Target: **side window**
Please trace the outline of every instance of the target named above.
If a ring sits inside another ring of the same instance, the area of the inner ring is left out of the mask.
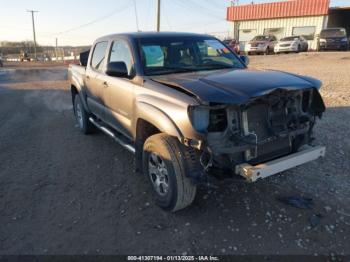
[[[109,62],[124,62],[126,65],[128,70],[128,74],[131,75],[132,73],[133,67],[132,69],[133,64],[133,60],[132,55],[130,49],[128,45],[125,41],[119,40],[115,41],[114,40],[112,47]]]
[[[106,50],[108,45],[108,42],[100,42],[95,45],[95,46],[91,61],[91,67],[96,70],[101,71],[104,63]]]

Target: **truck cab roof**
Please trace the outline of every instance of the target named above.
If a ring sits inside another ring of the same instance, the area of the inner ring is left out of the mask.
[[[116,34],[107,35],[99,38],[95,41],[97,42],[105,40],[109,40],[116,37],[122,37],[131,39],[150,38],[156,38],[154,37],[160,38],[165,37],[163,38],[170,37],[203,37],[214,38],[214,37],[209,35],[203,34],[192,33],[184,32],[157,32],[151,31],[149,32],[132,32]]]

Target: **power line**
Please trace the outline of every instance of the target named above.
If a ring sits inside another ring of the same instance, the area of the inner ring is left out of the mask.
[[[137,31],[139,31],[139,27],[138,16],[136,2],[136,0],[133,0],[134,5],[134,9],[136,22]]]
[[[194,1],[190,0],[187,0],[187,3],[191,4],[195,9],[196,10],[200,9],[208,15],[210,15],[210,16],[222,19],[224,19],[224,18],[220,16],[222,15],[218,16],[220,15],[217,13],[218,15],[213,14],[213,9],[205,7],[199,4]]]
[[[149,21],[151,10],[151,1],[154,1],[152,0],[148,0],[147,12],[146,23],[145,29],[146,27],[148,31]]]
[[[71,28],[53,35],[51,36],[58,36],[64,34],[81,29],[82,28],[89,26],[107,19],[108,18],[115,15],[116,14],[121,12],[128,8],[130,8],[129,4],[127,4],[123,6],[119,8],[118,8],[113,11],[109,13],[99,17],[87,23],[74,27]]]
[[[207,4],[208,5],[210,5],[210,10],[214,10],[218,12],[222,13],[223,10],[227,10],[225,9],[231,4],[230,2],[231,0],[226,4],[221,6],[217,6],[220,4],[218,3],[223,3],[225,2],[221,0],[219,1],[205,0],[201,0],[201,3],[203,3],[203,2]],[[233,0],[235,1],[237,0]]]
[[[172,26],[170,22],[169,16],[167,15],[167,11],[168,11],[166,7],[168,7],[168,5],[165,5],[162,11],[163,15],[164,18],[165,16],[165,20],[170,30],[172,30]]]
[[[208,17],[213,18],[214,18],[222,20],[226,20],[224,18],[218,15],[212,14],[214,13],[209,10],[204,8],[188,0],[176,0],[178,1],[173,1],[173,3],[177,4],[177,5],[182,7],[183,9],[188,11],[188,12],[193,14],[194,11],[205,13]],[[192,6],[192,7],[189,11],[189,7]],[[203,10],[199,10],[200,7]]]
[[[203,25],[207,26],[210,25],[214,25],[224,22],[222,21],[214,21],[209,23],[203,22],[201,22],[189,24],[185,24],[179,27],[176,28],[178,29],[190,29],[194,28],[203,27]]]

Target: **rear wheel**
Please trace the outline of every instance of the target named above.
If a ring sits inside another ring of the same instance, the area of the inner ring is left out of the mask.
[[[180,210],[190,205],[194,200],[196,193],[196,186],[187,175],[188,169],[187,148],[181,144],[176,138],[163,134],[157,134],[147,139],[144,145],[143,152],[143,169],[151,184],[156,204],[165,210],[173,212]]]
[[[85,109],[82,103],[80,96],[77,93],[74,98],[74,112],[75,116],[78,126],[82,133],[87,134],[89,134],[93,132],[95,128],[94,128],[93,124],[89,121],[89,114]]]

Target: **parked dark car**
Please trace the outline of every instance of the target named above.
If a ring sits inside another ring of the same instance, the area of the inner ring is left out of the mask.
[[[139,33],[108,35],[96,40],[89,53],[88,61],[81,61],[81,65],[70,65],[69,76],[74,111],[79,128],[85,134],[91,133],[96,127],[119,143],[127,150],[135,154],[135,168],[149,179],[156,204],[169,211],[177,211],[191,204],[195,197],[197,186],[202,183],[207,184],[216,179],[240,179],[247,182],[254,182],[324,156],[326,147],[313,145],[313,131],[317,117],[321,117],[326,108],[319,92],[322,83],[314,78],[277,71],[263,71],[248,69],[246,56],[239,57],[213,36],[185,33]]]
[[[323,29],[320,34],[319,39],[318,47],[320,51],[327,50],[335,50],[344,51],[349,50],[349,38],[348,36],[345,28],[329,28],[327,29]]]

